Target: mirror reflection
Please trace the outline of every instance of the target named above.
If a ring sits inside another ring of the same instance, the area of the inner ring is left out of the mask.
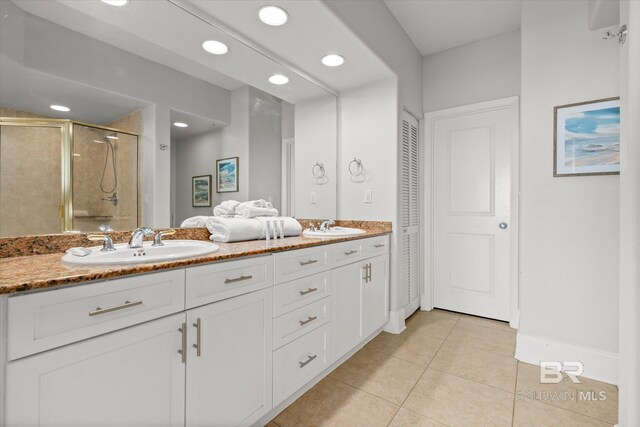
[[[131,2],[124,8],[113,7],[99,0],[63,1],[6,0],[1,2],[0,55],[0,237],[80,231],[96,231],[101,224],[117,230],[128,230],[144,225],[155,227],[179,226],[185,219],[197,215],[211,215],[214,207],[227,200],[267,200],[283,215],[302,217],[336,217],[336,97],[210,24],[207,16],[189,12],[169,1]],[[323,163],[327,179],[319,183],[311,171],[317,162]],[[220,41],[228,49],[224,55],[211,53],[210,41]]]

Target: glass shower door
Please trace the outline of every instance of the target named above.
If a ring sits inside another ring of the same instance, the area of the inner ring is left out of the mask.
[[[64,125],[28,123],[2,123],[0,127],[0,237],[8,237],[28,235],[60,233],[64,229],[63,212],[63,179],[62,166]]]

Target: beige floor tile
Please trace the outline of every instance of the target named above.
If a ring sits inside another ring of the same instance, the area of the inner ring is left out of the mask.
[[[268,423],[265,427],[280,427],[274,422],[272,421]]]
[[[453,426],[475,426],[479,425],[510,426],[512,420],[513,394],[445,373],[434,369],[428,368],[418,382],[405,402],[403,407],[443,423]]]
[[[275,418],[274,422],[281,427],[300,426],[356,426],[368,427],[387,426],[397,412],[398,407],[384,400],[330,378],[325,378],[296,401]]]
[[[464,343],[472,347],[487,351],[491,351],[513,357],[515,350],[515,341],[516,335],[510,332],[502,331],[482,326],[467,324],[463,324],[457,323],[447,338],[447,341]]]
[[[417,413],[401,408],[393,419],[389,426],[390,427],[446,427],[446,425],[438,422]]]
[[[400,358],[421,366],[424,368],[428,365],[442,344],[443,339],[431,337],[427,332],[421,331],[407,330],[400,334],[392,334],[383,332],[367,344],[366,348],[374,350]]]
[[[405,400],[411,390],[422,374],[424,368],[401,359],[372,350],[363,348],[335,370],[328,376],[335,379],[399,405]]]
[[[444,339],[448,336],[451,331],[460,317],[460,315],[434,310],[433,311],[427,312],[419,311],[413,314],[406,322],[407,328],[412,332],[419,332],[435,338]]]
[[[585,378],[580,378],[581,384],[575,384],[568,378],[558,384],[540,384],[540,371],[538,366],[519,362],[516,394],[517,400],[536,400],[545,404],[568,410],[607,422],[611,424],[616,424],[618,415],[618,391],[615,386]],[[598,400],[587,400],[588,396],[595,396]],[[599,399],[601,391],[606,400]]]
[[[525,401],[517,400],[515,404],[514,417],[514,427],[556,427],[560,426],[565,427],[599,427],[612,426],[610,424],[591,418],[562,409],[534,401]]]
[[[502,331],[509,332],[515,334],[516,330],[511,328],[508,322],[506,322],[479,317],[467,315],[461,315],[458,323],[462,325],[482,326]]]
[[[506,391],[511,393],[515,390],[517,366],[517,362],[513,357],[494,353],[474,348],[462,343],[446,341],[440,349],[429,367],[433,368]]]

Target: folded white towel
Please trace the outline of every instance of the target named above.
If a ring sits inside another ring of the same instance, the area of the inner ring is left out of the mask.
[[[263,216],[277,216],[279,213],[277,209],[274,209],[272,204],[263,199],[244,202],[240,202],[233,200],[225,201],[213,208],[214,216],[225,217],[248,218],[253,218]]]
[[[266,223],[269,222],[271,223],[271,229],[273,233],[274,221],[277,222],[276,227],[277,232],[276,234],[279,239],[280,235],[279,231],[281,226],[281,220],[284,221],[284,237],[299,236],[302,232],[302,227],[300,223],[295,219],[291,217],[259,217],[254,219],[257,220],[262,224],[262,230],[261,239],[266,239],[266,232],[267,228]],[[271,237],[273,237],[272,233]]]
[[[255,240],[260,239],[263,233],[261,222],[254,219],[232,218],[227,218],[214,216],[212,217],[207,217],[206,226],[211,234],[210,240],[218,242],[231,242],[251,240]]]
[[[182,228],[193,228],[206,227],[206,219],[210,217],[206,216],[196,216],[194,217],[188,218],[183,221],[181,225]]]

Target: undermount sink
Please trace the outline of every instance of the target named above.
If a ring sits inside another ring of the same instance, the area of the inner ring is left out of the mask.
[[[320,238],[325,237],[345,237],[358,235],[365,234],[367,230],[358,229],[354,228],[342,227],[336,226],[324,231],[318,230],[313,230],[307,229],[303,231],[303,235],[307,237],[316,237]]]
[[[193,240],[165,240],[163,246],[152,246],[152,242],[144,242],[143,248],[137,248],[133,249],[129,248],[127,243],[115,244],[115,251],[102,251],[102,246],[86,248],[91,251],[87,256],[81,256],[75,255],[69,252],[62,257],[62,261],[70,264],[83,266],[98,265],[135,264],[157,262],[164,262],[196,257],[213,253],[219,250],[219,246],[210,242]]]

